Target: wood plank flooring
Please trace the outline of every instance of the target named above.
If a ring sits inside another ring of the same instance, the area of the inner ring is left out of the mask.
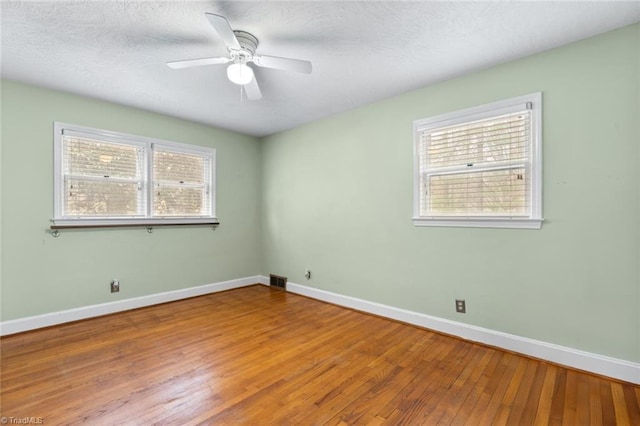
[[[258,285],[1,338],[0,416],[19,418],[29,417],[41,418],[44,424],[139,425],[157,424],[344,425],[350,424],[471,425],[640,425],[640,387],[602,378],[339,307]]]

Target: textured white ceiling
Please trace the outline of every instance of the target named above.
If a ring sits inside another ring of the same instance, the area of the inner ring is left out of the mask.
[[[552,48],[616,28],[640,21],[640,2],[501,2],[297,1],[293,2],[247,1],[221,2],[217,1],[77,1],[3,1],[0,8],[2,30],[1,71],[4,78],[80,94],[234,130],[256,136],[263,136],[430,84]],[[239,88],[227,80],[224,65],[175,70],[164,65],[168,61],[224,55],[226,48],[204,16],[205,11],[227,16],[233,28],[252,32],[260,41],[257,53],[311,60],[314,73],[307,75],[254,67],[264,96],[260,101],[241,101]]]

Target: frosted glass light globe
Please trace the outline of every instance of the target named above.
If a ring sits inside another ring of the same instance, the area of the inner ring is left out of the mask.
[[[232,63],[227,69],[227,75],[230,81],[236,84],[240,85],[244,85],[250,83],[254,76],[253,70],[244,63]]]

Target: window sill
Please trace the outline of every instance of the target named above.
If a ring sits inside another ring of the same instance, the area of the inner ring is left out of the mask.
[[[217,218],[174,218],[152,219],[135,219],[128,218],[124,219],[53,219],[50,228],[51,230],[64,229],[95,228],[141,227],[174,226],[195,226],[199,225],[216,226],[220,224]]]
[[[501,228],[524,229],[540,229],[544,219],[518,219],[496,218],[445,218],[441,217],[435,218],[415,217],[412,219],[415,226],[446,227],[462,227],[485,228]]]

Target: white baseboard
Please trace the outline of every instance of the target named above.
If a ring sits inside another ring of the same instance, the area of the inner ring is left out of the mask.
[[[575,368],[633,383],[640,384],[640,364],[514,335],[385,305],[310,287],[294,283],[288,281],[287,288],[289,292],[365,312],[396,320],[478,342]],[[143,307],[246,286],[257,283],[269,285],[269,278],[264,276],[254,276],[232,280],[112,302],[6,321],[0,323],[0,336],[8,335],[55,325]]]
[[[133,298],[50,313],[1,322],[0,327],[0,336],[8,335],[50,326],[104,315],[187,298],[256,284],[262,280],[260,276],[249,277],[171,291]]]
[[[326,291],[290,282],[287,282],[287,291],[334,304],[423,327],[429,329],[497,347],[570,367],[598,374],[633,383],[640,384],[640,364],[545,342],[501,332],[398,308]],[[269,277],[262,276],[256,281],[265,285],[269,285]]]

